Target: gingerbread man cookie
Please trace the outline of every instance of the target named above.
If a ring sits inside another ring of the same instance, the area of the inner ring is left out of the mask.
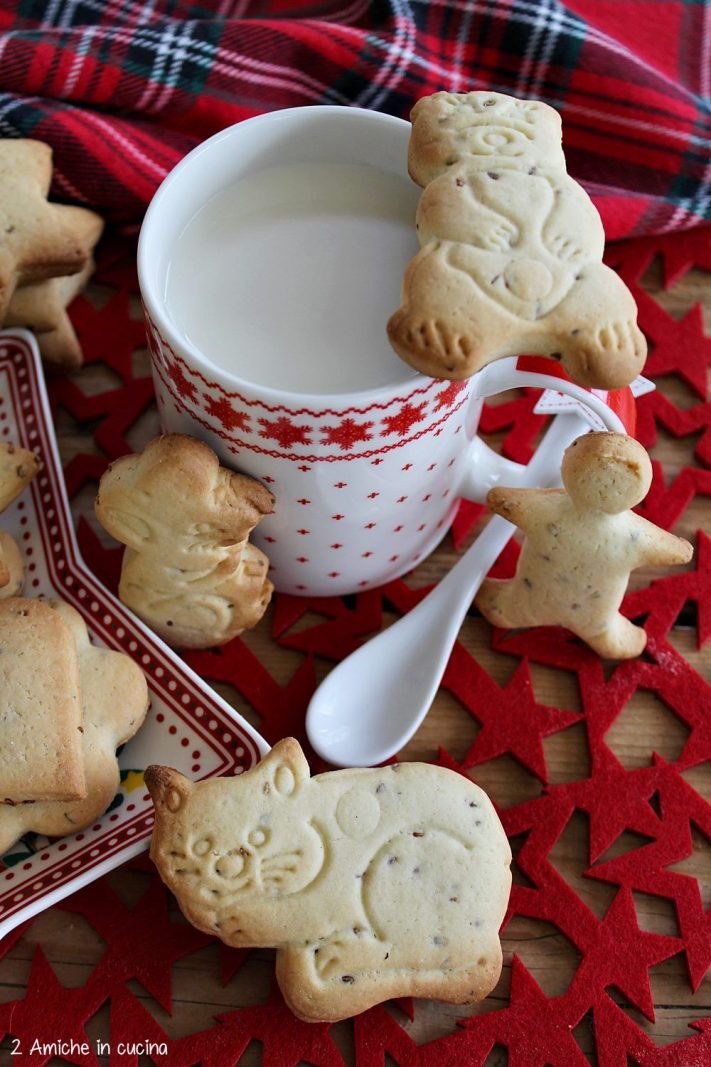
[[[495,358],[524,353],[545,355],[560,361],[572,379],[584,386],[611,389],[629,384],[640,373],[646,354],[646,342],[636,323],[637,308],[631,294],[617,274],[601,262],[605,238],[599,215],[584,190],[566,173],[559,113],[543,103],[521,101],[495,92],[439,93],[418,101],[413,110],[409,162],[410,175],[424,190],[417,209],[417,227],[421,250],[409,265],[404,276],[402,306],[388,322],[388,335],[397,354],[417,370],[436,377],[464,379]]]
[[[629,658],[637,655],[645,648],[647,633],[619,613],[631,570],[643,566],[682,564],[692,559],[692,545],[629,510],[643,499],[651,485],[652,467],[645,449],[631,437],[613,433],[590,433],[575,440],[565,452],[561,470],[564,489],[517,489],[498,487],[488,492],[488,507],[522,529],[526,536],[514,578],[507,580],[485,579],[475,603],[489,622],[505,628],[561,624],[576,633],[602,657]]]
[[[152,440],[141,454],[125,456],[113,463],[101,478],[95,509],[99,521],[110,534],[127,546],[123,559],[119,592],[120,599],[171,645],[199,648],[223,644],[259,621],[269,601],[273,587],[267,576],[268,558],[246,540],[256,523],[273,508],[273,496],[261,483],[220,466],[217,456],[206,443],[186,435],[170,434]]]
[[[509,845],[493,806],[484,792],[461,774],[426,764],[404,763],[377,769],[339,770],[310,778],[308,765],[297,741],[290,737],[278,743],[259,765],[242,775],[193,783],[169,767],[149,766],[144,777],[157,813],[150,855],[191,923],[234,946],[277,947],[277,979],[291,1011],[306,1021],[338,1020],[392,997],[413,995],[466,1004],[484,998],[497,982],[502,961],[498,933],[507,905],[511,881]]]

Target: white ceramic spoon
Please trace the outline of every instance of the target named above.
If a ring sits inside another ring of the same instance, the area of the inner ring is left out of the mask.
[[[351,654],[330,672],[311,699],[306,716],[306,732],[314,750],[330,763],[337,766],[373,766],[395,755],[418,729],[435,696],[464,617],[482,581],[515,530],[514,525],[496,515],[445,578],[410,612]],[[524,468],[515,483],[520,486],[542,487],[560,485],[560,465],[564,450],[572,440],[590,428],[588,423],[575,414],[558,414],[528,466]]]

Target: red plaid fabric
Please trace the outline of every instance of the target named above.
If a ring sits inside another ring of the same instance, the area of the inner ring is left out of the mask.
[[[415,99],[436,90],[492,89],[544,100],[562,111],[569,169],[593,194],[611,238],[683,228],[711,220],[711,117],[708,110],[711,75],[711,5],[703,0],[317,0],[203,0],[202,4],[175,0],[0,0],[0,135],[31,136],[50,142],[56,150],[55,195],[95,206],[115,221],[136,221],[164,175],[195,143],[225,126],[262,111],[309,104],[344,104],[407,116]]]

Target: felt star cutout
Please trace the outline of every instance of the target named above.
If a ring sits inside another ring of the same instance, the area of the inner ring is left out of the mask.
[[[634,288],[644,274],[657,252],[657,245],[656,238],[639,238],[626,241],[616,242],[606,247],[603,262],[617,271],[630,288]]]
[[[3,244],[0,250],[0,322],[4,319],[9,300],[18,284],[78,272],[88,260],[88,251],[76,234],[72,218],[61,205],[50,204],[47,200],[52,174],[52,153],[49,146],[38,141],[23,139],[4,139],[0,147],[0,230],[3,234]]]
[[[662,817],[660,830],[652,842],[612,860],[595,865],[586,872],[587,876],[644,892],[669,898],[675,903],[680,933],[684,944],[692,989],[697,988],[711,963],[711,917],[704,912],[698,879],[667,869],[692,854],[693,846],[690,830],[692,821],[711,842],[711,814],[705,801],[688,785],[675,768],[657,757],[653,770],[657,777]]]
[[[123,547],[105,547],[84,516],[81,516],[77,525],[77,538],[82,557],[89,568],[111,592],[117,595],[122,565]]]
[[[170,1059],[170,1067],[191,1067],[198,1063],[203,1067],[223,1067],[227,1064],[236,1064],[251,1041],[256,1040],[262,1044],[261,1064],[265,1067],[295,1067],[304,1062],[319,1067],[344,1067],[344,1061],[329,1033],[330,1024],[306,1023],[295,1018],[285,1005],[278,990],[274,985],[267,1004],[244,1008],[214,1016],[220,1025],[175,1042]]]
[[[80,453],[69,460],[64,469],[65,483],[68,495],[71,500],[87,483],[94,482],[98,483],[109,463],[108,459],[104,456],[84,454]]]
[[[629,285],[639,282],[655,255],[660,254],[663,266],[664,288],[669,289],[693,267],[711,271],[711,231],[707,226],[694,229],[665,234],[663,238],[658,235],[617,242],[607,247],[603,261],[618,270]]]
[[[105,1050],[97,1043],[97,1049],[111,1055],[111,1064],[115,1062],[122,1067],[139,1067],[146,1062],[155,1063],[167,1062],[162,1058],[160,1049],[164,1047],[171,1051],[172,1042],[164,1031],[139,1000],[124,985],[115,985],[111,991],[109,1034],[99,1040],[109,1047]],[[135,1049],[141,1047],[146,1050],[145,1055],[138,1052],[119,1054],[119,1046]]]
[[[279,646],[331,659],[341,660],[361,644],[361,638],[379,630],[382,620],[382,601],[381,590],[372,590],[356,596],[353,608],[347,607],[341,598],[302,598],[277,596],[273,624],[273,634]],[[312,612],[326,616],[328,621],[291,633],[287,632],[306,614]]]
[[[547,998],[518,957],[514,955],[512,959],[510,1005],[502,1010],[483,1014],[466,1020],[462,1024],[476,1039],[477,1053],[482,1057],[478,1062],[482,1062],[495,1043],[502,1043],[508,1050],[510,1063],[530,1067],[589,1067],[589,1062],[580,1049],[571,1031],[579,1020],[580,1015],[565,997]]]
[[[223,986],[227,985],[238,971],[240,971],[243,965],[249,957],[251,949],[236,949],[226,945],[221,942],[219,947],[220,951],[220,979]]]
[[[623,603],[624,612],[633,618],[648,613],[648,618],[653,621],[655,635],[659,637],[666,635],[687,602],[693,603],[696,607],[697,625],[697,647],[701,648],[711,634],[711,540],[701,529],[698,533],[695,557],[696,569],[653,581],[647,588],[627,594]]]
[[[154,395],[152,379],[149,377],[135,380],[128,386],[98,394],[88,396],[73,382],[67,379],[56,379],[49,388],[50,399],[56,418],[56,406],[61,405],[80,422],[101,419],[94,433],[96,443],[113,459],[133,451],[124,435],[153,401]]]
[[[103,307],[97,308],[83,296],[79,296],[70,306],[69,315],[82,347],[85,365],[103,362],[118,374],[126,385],[132,378],[132,359],[134,350],[146,346],[146,336],[143,322],[130,317],[130,295],[126,289],[116,291]]]
[[[697,468],[683,468],[670,485],[666,486],[662,468],[658,461],[652,461],[653,477],[650,489],[644,501],[633,510],[664,529],[671,529],[696,495],[711,496],[711,471],[701,470]]]
[[[631,772],[626,771],[619,764],[598,769],[593,777],[585,780],[562,784],[551,789],[549,795],[564,799],[580,811],[586,812],[589,818],[589,859],[592,864],[627,830],[652,837],[658,833],[661,826],[660,821],[650,802],[658,787],[658,776],[653,768],[644,768]],[[614,796],[615,804],[609,803]]]
[[[401,1067],[447,1067],[456,1063],[464,1064],[477,1062],[466,1057],[464,1050],[468,1044],[468,1035],[456,1034],[418,1046],[410,1036],[382,1006],[376,1006],[354,1019],[355,1062],[361,1067],[380,1067],[384,1064],[391,1062]],[[463,1059],[456,1059],[457,1055],[462,1055]]]
[[[542,739],[561,730],[582,719],[577,713],[540,704],[535,701],[528,662],[522,661],[505,687],[500,688],[477,662],[458,642],[454,648],[444,675],[443,686],[455,695],[481,725],[481,729],[463,761],[463,767],[470,767],[508,753],[543,782],[548,781]]]
[[[658,243],[658,250],[662,257],[665,288],[670,288],[694,267],[711,272],[711,230],[706,226],[681,233],[669,234],[667,239]]]
[[[508,430],[501,447],[502,454],[508,458],[526,464],[533,454],[535,440],[547,421],[547,416],[534,414],[535,401],[541,391],[526,389],[523,395],[513,400],[497,404],[485,403],[483,408],[479,425],[479,433],[490,434]]]
[[[669,958],[679,952],[683,946],[680,939],[646,932],[639,928],[631,892],[627,889],[620,889],[592,938],[584,945],[584,956],[571,984],[570,993],[573,998],[577,993],[586,1003],[592,989],[613,985],[652,1022],[655,1018],[648,973],[649,967]]]
[[[678,408],[658,389],[637,399],[637,418],[636,437],[649,451],[657,442],[657,425],[661,426],[677,439],[691,435],[698,435],[694,450],[694,454],[701,464],[711,465],[711,403],[699,403],[684,409]]]
[[[702,400],[706,400],[708,367],[711,360],[711,338],[706,337],[703,330],[702,304],[697,303],[679,320],[674,319],[651,297],[640,289],[636,294],[644,331],[653,345],[645,366],[645,375],[652,378],[674,373],[683,379],[697,394]]]
[[[109,947],[93,975],[104,973],[104,981],[123,982],[135,977],[165,1010],[171,1011],[171,966],[177,960],[214,940],[184,923],[171,922],[168,918],[166,888],[155,877],[133,910],[127,910],[105,882],[96,883],[62,902],[60,906],[63,910],[80,912],[93,926]]]
[[[485,505],[477,504],[467,500],[460,500],[451,528],[453,547],[458,551],[475,526],[479,519],[486,511]]]
[[[56,1060],[51,1051],[52,1045],[60,1040],[66,1043],[65,1061],[69,1063],[97,1067],[99,1062],[95,1054],[93,1044],[86,1035],[84,1024],[96,1011],[107,995],[97,982],[90,980],[85,987],[67,988],[60,984],[40,945],[35,951],[24,998],[8,1002],[0,1006],[0,1035],[11,1035],[18,1040],[22,1058],[21,1062],[28,1067],[37,1067]],[[50,1049],[47,1054],[31,1051],[35,1042]],[[71,1053],[71,1042],[78,1051],[86,1045],[90,1051]]]
[[[711,1060],[711,1035],[706,1021],[689,1025],[701,1031],[700,1035],[688,1038],[660,1047],[638,1027],[620,1007],[606,994],[602,994],[595,1003],[593,1010],[597,1061],[600,1067],[628,1067],[632,1064],[642,1067],[706,1067]]]
[[[280,686],[256,657],[238,637],[215,651],[190,651],[185,655],[186,662],[204,678],[231,683],[260,716],[259,732],[272,744],[284,736],[294,736],[306,743],[304,728],[305,713],[316,686],[312,658],[307,658],[298,667],[285,687]]]

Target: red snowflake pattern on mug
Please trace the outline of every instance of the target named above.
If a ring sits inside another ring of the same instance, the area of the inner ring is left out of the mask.
[[[374,425],[372,421],[358,423],[351,418],[343,418],[337,426],[321,426],[322,444],[327,445],[334,444],[344,451],[348,451],[358,442],[371,440],[373,435],[369,432]]]
[[[406,402],[395,415],[384,417],[382,435],[396,434],[402,438],[408,433],[414,424],[423,420],[425,416],[426,403],[415,405]]]
[[[238,410],[226,397],[214,397],[205,393],[204,398],[207,414],[219,421],[222,426],[229,430],[239,430],[246,433],[250,431],[250,420],[246,413]]]
[[[167,372],[179,395],[192,401],[196,401],[196,386],[186,376],[179,364],[175,363],[167,364]]]
[[[447,387],[440,391],[434,399],[434,409],[438,411],[444,408],[452,406],[463,389],[467,388],[467,383],[465,379],[464,381],[454,381],[449,383]]]
[[[311,445],[310,426],[295,424],[292,419],[287,416],[281,416],[274,420],[270,420],[266,418],[259,418],[258,422],[262,428],[259,432],[259,437],[275,440],[283,448],[291,448],[296,444]]]

